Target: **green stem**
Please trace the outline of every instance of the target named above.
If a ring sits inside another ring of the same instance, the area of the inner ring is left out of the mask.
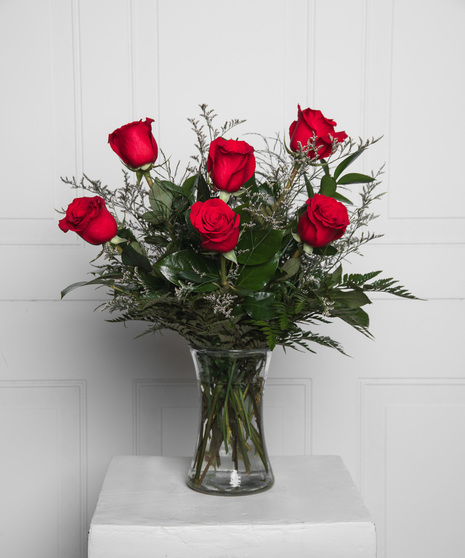
[[[201,485],[211,465],[221,446],[223,439],[220,437],[216,447],[211,452],[210,458],[209,459],[205,466],[204,470],[202,474],[198,480],[198,484]]]
[[[208,433],[211,431],[213,420],[214,415],[216,415],[216,407],[218,399],[221,389],[221,385],[217,385],[215,389],[215,393],[213,399],[212,404],[207,423],[205,427],[202,441],[197,458],[197,463],[195,479],[199,479],[201,471],[202,464],[205,454],[208,437]]]
[[[230,434],[229,415],[228,411],[229,403],[228,404],[229,394],[231,389],[231,385],[233,377],[235,372],[236,366],[236,361],[234,361],[229,376],[227,388],[223,408],[223,431],[225,446],[225,450],[228,454],[228,445]]]
[[[263,385],[260,386],[258,396],[256,396],[253,388],[251,383],[251,396],[253,407],[253,412],[255,415],[258,431],[252,427],[252,433],[251,438],[257,450],[264,465],[266,472],[268,472],[268,464],[266,459],[264,453],[262,445],[264,440],[262,424],[258,406],[260,403],[259,399],[260,399],[262,393]]]
[[[222,253],[220,256],[220,268],[221,280],[221,284],[223,287],[226,286],[227,282],[226,269],[226,259]]]
[[[152,179],[148,173],[149,172],[145,173],[144,172],[144,176],[150,188],[152,188],[153,184],[153,180]]]
[[[282,202],[287,192],[291,187],[295,179],[300,168],[301,164],[300,162],[296,161],[294,164],[293,169],[289,178],[281,194],[274,207],[275,210]]]

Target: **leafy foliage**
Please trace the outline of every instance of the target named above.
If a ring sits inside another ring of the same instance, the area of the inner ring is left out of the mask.
[[[74,179],[63,179],[68,184],[104,198],[108,207],[118,220],[118,235],[104,246],[94,262],[93,280],[72,284],[61,293],[63,297],[72,289],[87,285],[104,286],[111,292],[111,299],[102,306],[118,316],[109,321],[118,322],[139,320],[147,323],[147,333],[168,329],[176,331],[195,347],[233,349],[283,346],[313,351],[312,344],[343,350],[337,342],[312,330],[320,324],[339,318],[370,337],[368,316],[363,307],[370,303],[367,292],[382,292],[406,298],[416,298],[393,279],[379,279],[380,272],[343,275],[342,262],[378,236],[367,231],[367,227],[376,216],[371,211],[372,203],[382,195],[377,192],[381,172],[371,176],[345,171],[377,140],[355,143],[349,139],[338,146],[328,160],[309,159],[303,152],[291,153],[280,138],[261,138],[264,147],[255,151],[257,167],[254,177],[230,197],[228,204],[241,217],[241,235],[233,255],[202,251],[198,234],[191,224],[189,217],[191,204],[218,196],[206,171],[209,142],[242,122],[233,119],[218,129],[214,127],[214,112],[202,104],[200,120],[190,119],[195,134],[197,152],[182,177],[178,179],[179,164],[173,173],[168,159],[154,168],[155,178],[137,172],[135,182],[125,170],[123,186],[115,190],[85,176],[78,182]],[[305,210],[305,201],[317,193],[333,197],[347,206],[350,224],[343,237],[322,248],[305,250],[296,232],[299,217]],[[358,205],[350,200],[358,192]],[[358,187],[351,193],[347,189],[355,183]]]

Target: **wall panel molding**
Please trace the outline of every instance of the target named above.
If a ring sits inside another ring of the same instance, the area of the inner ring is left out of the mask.
[[[421,548],[420,554],[426,558],[435,558],[439,549],[448,549],[447,555],[461,555],[465,550],[463,539],[457,536],[460,531],[457,521],[463,516],[457,505],[465,495],[465,483],[457,484],[465,465],[465,378],[449,379],[359,379],[359,484],[363,498],[377,525],[379,558],[386,558],[412,555]]]
[[[460,30],[465,20],[465,5],[449,1],[439,6],[431,0],[422,4],[422,17],[418,19],[418,4],[415,0],[370,2],[369,16],[367,113],[368,119],[367,134],[385,136],[366,158],[371,169],[386,163],[382,189],[388,193],[382,203],[381,219],[374,225],[385,233],[382,243],[420,245],[465,244],[463,192],[456,189],[457,163],[460,159],[460,131],[465,123],[463,112],[458,110],[465,91],[465,81],[443,61],[453,59],[454,52],[464,52],[465,40]],[[443,37],[440,41],[430,41],[430,36]]]
[[[57,234],[57,215],[54,210],[63,206],[65,189],[61,183],[60,176],[73,173],[75,169],[76,150],[75,103],[76,92],[74,75],[75,63],[73,41],[76,35],[72,12],[74,8],[71,2],[49,1],[38,3],[29,3],[27,10],[22,3],[9,2],[3,7],[1,37],[5,44],[4,51],[14,51],[14,56],[4,56],[1,63],[2,75],[15,77],[6,81],[1,112],[2,130],[0,141],[3,160],[2,181],[4,185],[0,217],[0,244],[17,246],[32,245],[76,245],[76,238]],[[18,34],[16,26],[10,21],[21,21],[22,33]],[[21,81],[20,76],[27,76],[27,81]]]
[[[87,540],[87,462],[86,407],[86,382],[82,380],[31,381],[0,381],[0,422],[1,456],[0,460],[2,492],[0,514],[4,535],[0,541],[0,554],[6,556],[33,556],[37,558],[85,558]],[[26,523],[28,536],[23,536]]]

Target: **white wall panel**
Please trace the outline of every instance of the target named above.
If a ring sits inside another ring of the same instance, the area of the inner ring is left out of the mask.
[[[465,112],[460,109],[465,93],[465,76],[463,68],[451,71],[451,60],[463,59],[465,52],[465,36],[462,31],[465,18],[465,3],[456,1],[438,2],[432,0],[422,1],[420,10],[418,2],[396,0],[394,4],[393,19],[391,94],[389,209],[389,216],[396,218],[465,219],[465,189],[453,187],[458,178],[457,172],[462,156],[462,131],[465,126]]]
[[[463,189],[459,186],[461,130],[464,124],[465,114],[460,108],[465,89],[465,73],[453,70],[452,59],[465,55],[465,39],[461,31],[465,18],[465,4],[451,0],[438,4],[431,1],[420,3],[416,0],[376,0],[368,3],[366,130],[367,135],[384,135],[383,139],[366,158],[371,168],[377,168],[383,163],[387,163],[382,188],[388,193],[377,211],[382,214],[375,227],[386,234],[380,243],[422,245],[465,244]]]
[[[36,2],[19,2],[7,0],[0,6],[0,47],[3,54],[0,60],[0,72],[2,76],[2,101],[0,105],[0,119],[2,123],[0,134],[2,173],[0,180],[2,191],[2,203],[0,207],[0,243],[18,246],[29,244],[48,244],[56,242],[56,214],[53,208],[59,208],[63,202],[60,175],[67,168],[68,172],[75,173],[75,137],[71,10],[71,4],[55,0]],[[62,127],[68,131],[68,140],[64,142],[59,133]],[[72,239],[63,237],[60,244],[69,244]]]
[[[79,37],[82,116],[83,168],[90,178],[102,178],[105,182],[114,181],[117,185],[122,179],[122,166],[116,156],[108,145],[108,134],[118,127],[134,119],[134,79],[132,59],[133,31],[130,3],[126,0],[107,0],[96,2],[89,0],[79,0]]]
[[[462,502],[465,496],[465,486],[462,473],[465,467],[465,379],[360,380],[361,400],[361,485],[362,495],[377,524],[379,557],[407,558],[418,555],[427,558],[435,558],[439,555],[461,556],[465,551],[461,528],[464,519]]]
[[[0,556],[47,558],[85,558],[87,519],[86,450],[85,383],[81,381],[70,382],[64,381],[47,382],[41,381],[0,381],[0,491],[2,495],[0,502]]]
[[[319,108],[325,116],[338,122],[337,131],[345,130],[348,135],[356,139],[364,134],[365,106],[366,24],[366,0],[357,0],[349,2],[342,0],[327,2],[315,0],[312,27],[308,34],[313,41],[313,71],[309,76],[312,108]]]
[[[173,154],[173,160],[187,161],[193,150],[195,138],[186,119],[199,113],[198,104],[206,103],[218,113],[217,125],[232,118],[246,119],[247,123],[231,132],[231,137],[242,137],[245,132],[253,132],[268,135],[286,131],[297,112],[298,97],[293,86],[294,82],[302,96],[306,93],[307,35],[306,5],[301,1],[293,3],[277,0],[267,2],[265,11],[262,2],[243,0],[236,2],[209,0],[182,3],[160,0],[158,16],[159,39],[160,133],[161,146],[167,155]],[[259,141],[252,136],[246,139],[253,145]],[[292,107],[284,105],[289,98]]]

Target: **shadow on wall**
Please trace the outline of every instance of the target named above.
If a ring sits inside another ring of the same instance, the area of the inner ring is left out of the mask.
[[[151,333],[142,335],[146,329],[146,325],[139,322],[132,322],[125,325],[121,324],[103,323],[101,328],[102,338],[102,352],[118,355],[115,363],[122,374],[130,372],[133,377],[171,379],[194,379],[194,368],[191,360],[188,343],[178,334],[170,331],[155,334]]]

